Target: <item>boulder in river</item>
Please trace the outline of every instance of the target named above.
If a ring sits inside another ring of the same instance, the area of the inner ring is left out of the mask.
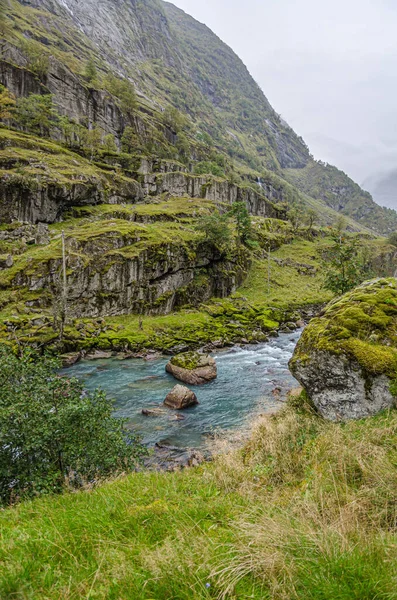
[[[197,398],[193,391],[186,387],[178,384],[171,391],[167,396],[164,402],[164,404],[170,408],[177,410],[181,410],[198,404]]]
[[[217,377],[217,369],[215,360],[211,356],[194,352],[188,352],[174,356],[166,366],[166,371],[171,374],[177,379],[190,385],[198,385],[205,384],[213,380]]]
[[[321,415],[329,420],[340,421],[367,417],[394,406],[397,394],[397,281],[393,278],[370,280],[330,303],[319,316],[311,321],[304,331],[289,365],[292,373],[305,389],[309,397]]]

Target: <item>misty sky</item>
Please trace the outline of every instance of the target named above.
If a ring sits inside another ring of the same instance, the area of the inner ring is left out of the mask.
[[[241,57],[273,106],[306,141],[315,157],[336,165],[368,188],[374,188],[374,181],[380,174],[397,170],[397,0],[335,0],[325,3],[314,0],[172,0],[174,4],[207,25]],[[377,197],[378,202],[397,208],[397,190],[395,199]]]

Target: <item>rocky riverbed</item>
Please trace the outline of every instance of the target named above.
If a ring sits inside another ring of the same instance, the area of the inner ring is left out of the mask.
[[[263,344],[239,346],[213,353],[218,369],[218,378],[204,386],[190,386],[200,403],[184,411],[173,411],[163,406],[164,399],[177,382],[165,369],[169,357],[156,357],[152,360],[135,359],[121,360],[116,357],[82,361],[64,372],[69,376],[76,376],[84,381],[87,389],[101,388],[115,399],[115,414],[128,419],[129,426],[141,435],[144,443],[154,449],[154,455],[149,462],[150,466],[173,467],[197,462],[206,453],[209,443],[218,434],[234,437],[237,431],[248,431],[253,420],[260,414],[277,410],[285,400],[287,391],[297,385],[288,369],[288,364],[301,333],[299,329],[293,333],[285,333]],[[146,416],[141,410],[150,412]]]

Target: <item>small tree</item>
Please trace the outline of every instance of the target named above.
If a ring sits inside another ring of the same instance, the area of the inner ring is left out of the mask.
[[[95,125],[94,127],[90,129],[85,132],[84,146],[86,150],[90,155],[90,159],[93,160],[95,154],[97,153],[101,146],[103,131]]]
[[[117,147],[114,135],[110,134],[106,134],[108,135],[105,135],[102,141],[102,146],[105,152],[110,154],[114,153],[113,154],[118,152],[118,147]]]
[[[251,218],[249,214],[248,210],[244,202],[235,202],[229,214],[235,219],[236,223],[237,233],[239,241],[244,244],[252,240],[253,235],[252,228]]]
[[[306,212],[305,217],[305,221],[307,225],[310,234],[313,232],[313,228],[315,224],[318,220],[318,213],[314,209],[310,209]]]
[[[231,246],[232,240],[232,234],[230,228],[229,216],[226,214],[222,215],[217,211],[213,212],[213,213],[201,216],[196,225],[196,230],[204,234],[206,241],[218,249],[219,251],[224,252]]]
[[[288,219],[291,223],[294,232],[297,232],[304,222],[304,213],[302,209],[298,206],[294,204],[289,210],[287,215]]]
[[[48,136],[52,128],[57,124],[58,116],[52,102],[52,95],[36,95],[32,94],[25,98],[19,98],[17,101],[16,120],[22,127],[30,132]]]
[[[12,119],[15,112],[16,104],[16,100],[14,95],[4,86],[0,85],[0,121],[7,121]]]
[[[325,276],[324,287],[338,295],[342,295],[359,284],[363,279],[363,267],[360,263],[359,250],[357,239],[351,239],[341,236],[334,236],[334,242],[328,254],[325,264]]]
[[[26,40],[22,42],[22,49],[27,59],[27,67],[39,77],[42,79],[47,75],[49,67],[49,56],[41,44],[33,40]]]
[[[66,379],[57,375],[58,363],[51,358],[40,358],[29,351],[24,351],[20,358],[15,357],[8,347],[0,346],[0,502],[4,504],[43,493],[61,492],[67,483],[75,487],[134,468],[144,451],[134,434],[126,430],[124,421],[112,417],[113,403],[101,391],[87,393],[81,383],[74,379]]]
[[[177,134],[184,130],[187,126],[189,122],[186,116],[182,114],[179,110],[174,107],[168,106],[161,115],[161,119],[163,124]]]
[[[397,232],[394,232],[390,234],[388,238],[388,243],[392,245],[397,247]]]
[[[95,63],[93,59],[89,59],[85,66],[84,74],[84,78],[86,79],[88,83],[94,85],[97,81],[98,75]]]
[[[105,82],[105,87],[111,94],[117,98],[119,107],[124,114],[131,118],[137,107],[137,102],[134,84],[130,80],[118,78],[112,75],[107,75]]]
[[[333,227],[337,236],[341,236],[342,234],[346,229],[347,223],[346,219],[343,215],[339,215]]]
[[[124,130],[121,140],[122,151],[128,153],[133,153],[137,148],[139,144],[138,138],[133,127],[127,126]]]

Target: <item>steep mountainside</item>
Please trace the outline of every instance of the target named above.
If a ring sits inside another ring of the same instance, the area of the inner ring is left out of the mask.
[[[6,8],[0,26],[2,36],[0,72],[0,338],[8,343],[50,344],[64,350],[103,348],[124,350],[197,348],[211,341],[223,345],[238,341],[262,341],[281,323],[293,324],[299,317],[296,309],[328,299],[321,266],[331,241],[329,228],[344,211],[350,232],[360,232],[359,242],[367,267],[386,275],[394,274],[395,248],[370,237],[375,226],[384,232],[394,229],[395,213],[383,211],[342,172],[312,161],[305,143],[279,118],[239,58],[206,27],[173,6],[153,0],[0,0]]]
[[[358,187],[353,190],[349,178],[335,168],[331,173],[322,165],[313,161],[305,144],[277,115],[239,58],[204,25],[199,23],[171,4],[153,0],[103,0],[99,3],[92,0],[7,0],[8,25],[5,34],[10,44],[2,49],[6,62],[32,68],[26,52],[26,39],[37,41],[35,52],[50,56],[49,70],[40,83],[47,85],[62,113],[80,121],[97,122],[104,131],[113,133],[119,141],[126,124],[125,119],[101,92],[103,78],[108,72],[129,78],[135,85],[143,114],[141,121],[134,124],[140,134],[157,127],[161,112],[167,106],[174,106],[189,117],[189,130],[179,137],[191,144],[188,155],[201,161],[208,147],[225,154],[230,162],[229,167],[245,178],[271,180],[270,170],[282,180],[288,179],[300,191],[318,201],[317,210],[321,213],[325,204],[338,210],[364,224],[386,233],[397,228],[397,213],[383,214],[368,195]],[[25,74],[11,75],[7,66],[3,66],[1,80],[18,93],[25,93],[33,85]],[[86,99],[86,90],[80,90],[85,66],[90,58],[94,61],[99,74],[95,87]],[[284,193],[282,200],[305,204],[304,195]],[[181,159],[181,150],[162,148],[164,157]],[[319,173],[314,182],[311,176],[313,170]],[[169,135],[172,144],[176,141]]]

